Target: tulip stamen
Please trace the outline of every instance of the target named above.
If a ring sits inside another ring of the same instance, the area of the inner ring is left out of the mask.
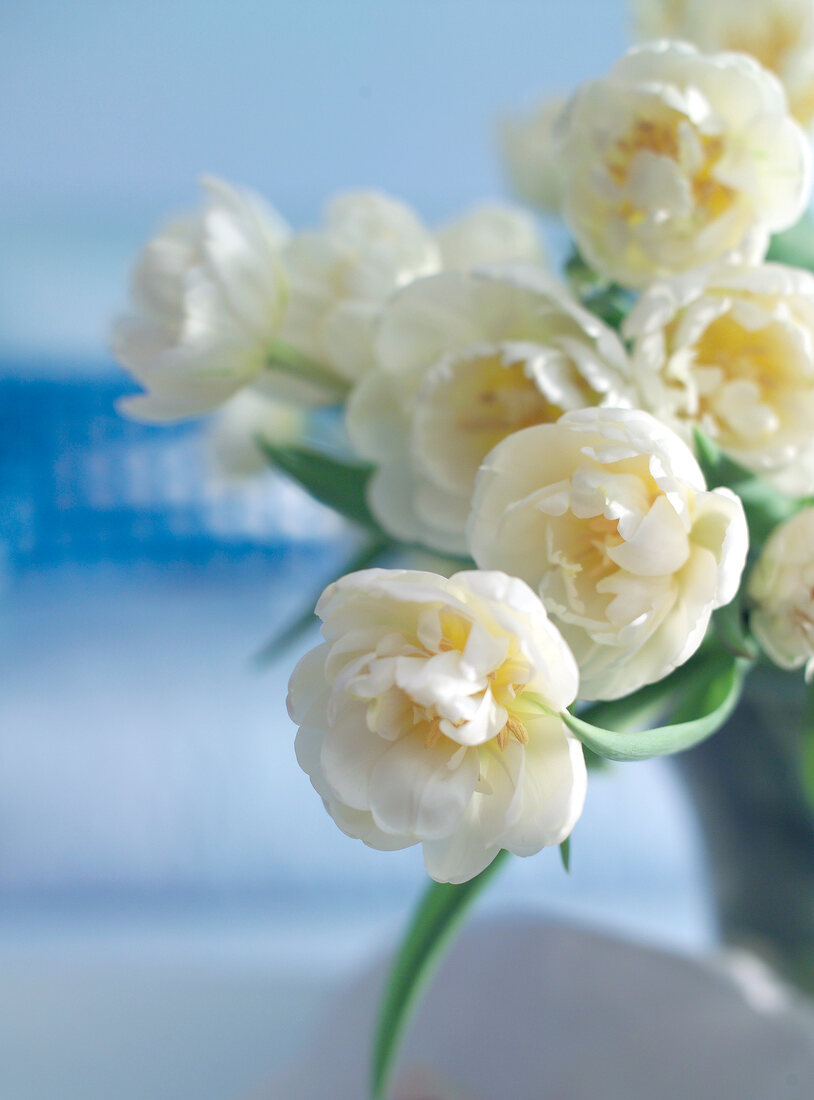
[[[441,735],[441,719],[437,717],[429,723],[429,727],[424,742],[426,748],[432,748],[437,742]]]
[[[522,745],[529,744],[529,735],[525,726],[521,720],[514,715],[509,715],[505,724],[499,732],[496,737],[498,748],[503,752],[507,747],[512,736]]]

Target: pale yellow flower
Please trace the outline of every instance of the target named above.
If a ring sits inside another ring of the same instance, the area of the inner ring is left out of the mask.
[[[654,284],[640,298],[626,321],[624,333],[632,343],[632,362],[641,404],[692,442],[692,428],[697,425],[731,458],[793,496],[814,493],[814,274],[774,263],[748,268],[720,268],[695,272],[680,279]]]
[[[775,73],[784,85],[792,114],[806,127],[814,120],[814,4],[809,0],[674,0],[636,0],[634,5],[638,35],[642,40],[663,37],[685,39],[708,51],[732,50],[751,54],[765,67]]]
[[[565,97],[549,97],[528,113],[509,116],[502,121],[499,131],[500,150],[513,189],[522,200],[552,213],[559,213],[562,202],[562,183],[559,164],[559,153],[555,137],[555,128],[565,103]]]
[[[199,213],[173,221],[146,245],[132,275],[133,310],[115,325],[112,343],[115,356],[148,391],[120,402],[123,409],[136,418],[155,421],[174,420],[208,413],[259,376],[280,330],[287,300],[287,281],[280,254],[289,233],[279,216],[256,195],[235,189],[220,180],[204,180],[205,204]]]
[[[481,872],[503,848],[523,857],[565,840],[582,811],[586,787],[586,772],[581,745],[568,731],[559,713],[575,699],[578,673],[570,651],[534,593],[520,581],[497,572],[462,572],[448,579],[428,573],[399,570],[369,570],[341,578],[325,590],[316,608],[325,641],[301,660],[290,679],[288,713],[299,726],[296,757],[342,831],[377,849],[393,850],[422,842],[426,869],[437,881],[462,882]]]
[[[494,263],[525,262],[542,266],[544,257],[536,220],[524,209],[511,203],[493,201],[479,204],[469,209],[459,216],[443,224],[436,230],[435,237],[441,252],[443,270],[469,270]]]
[[[556,420],[563,411],[601,403],[617,405],[632,401],[627,354],[615,333],[571,298],[564,286],[545,273],[524,266],[471,272],[447,272],[415,282],[393,297],[383,312],[376,336],[377,366],[352,393],[347,410],[348,433],[359,454],[378,467],[370,484],[370,506],[385,530],[404,540],[458,553],[466,551],[465,527],[477,470],[486,453],[505,436],[528,425]]]
[[[707,492],[704,478],[690,450],[677,435],[643,411],[593,407],[564,415],[557,423],[532,427],[508,437],[488,455],[477,478],[469,530],[470,550],[479,567],[503,569],[527,581],[536,590],[573,651],[580,669],[580,694],[585,698],[616,699],[666,675],[694,654],[704,636],[713,609],[729,602],[737,591],[746,556],[748,536],[741,500],[725,488]]]
[[[585,259],[603,275],[631,288],[723,258],[755,262],[764,257],[771,234],[790,227],[800,217],[810,198],[811,152],[807,136],[789,115],[784,92],[776,77],[744,54],[725,53],[706,55],[686,43],[663,41],[632,49],[613,68],[606,78],[588,83],[576,92],[562,114],[558,129],[563,185],[563,215]]]
[[[359,378],[372,366],[371,340],[373,327],[382,306],[393,291],[419,277],[441,269],[441,252],[432,234],[408,205],[377,190],[342,193],[327,204],[322,226],[294,234],[284,252],[284,263],[290,288],[288,305],[282,327],[280,339],[350,383]]]
[[[753,632],[767,655],[782,668],[793,669],[805,666],[807,681],[814,677],[814,508],[808,507],[776,528],[765,544],[748,582],[748,594],[754,605],[750,615],[750,624]]]

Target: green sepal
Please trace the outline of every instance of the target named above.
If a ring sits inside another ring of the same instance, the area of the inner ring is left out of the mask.
[[[402,1037],[418,999],[445,947],[457,929],[469,908],[483,889],[507,859],[509,853],[501,850],[491,864],[471,880],[457,885],[432,882],[427,888],[414,915],[393,966],[379,1011],[373,1049],[371,1072],[371,1100],[385,1100],[390,1076]]]
[[[611,327],[618,330],[629,312],[634,300],[633,294],[628,290],[614,283],[609,282],[594,269],[589,266],[579,252],[575,250],[565,264],[565,274],[575,295],[580,300],[584,307],[596,315]]]
[[[561,861],[566,873],[570,873],[570,835],[559,846]]]
[[[752,663],[717,647],[705,646],[702,652],[671,676],[650,688],[661,688],[661,708],[668,708],[672,699],[677,701],[670,713],[670,724],[643,730],[634,728],[634,713],[640,714],[658,704],[660,694],[644,689],[635,695],[647,694],[644,700],[632,697],[607,704],[597,704],[584,712],[591,720],[563,712],[564,722],[586,747],[609,759],[623,761],[641,760],[683,751],[692,747],[713,734],[726,722],[739,700],[746,672]],[[613,717],[614,708],[620,720],[615,729],[597,723],[597,718]]]
[[[721,644],[734,656],[750,660],[756,660],[760,654],[760,648],[748,629],[743,608],[742,589],[730,603],[716,610],[712,617],[712,626]]]
[[[373,466],[340,459],[326,452],[304,447],[274,445],[259,437],[258,443],[271,464],[300,484],[312,497],[358,525],[380,533],[381,529],[369,509],[366,494],[367,486],[373,471]]]

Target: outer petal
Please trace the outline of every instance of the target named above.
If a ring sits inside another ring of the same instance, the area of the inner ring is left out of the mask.
[[[475,207],[457,219],[442,226],[435,234],[440,249],[444,268],[467,270],[491,263],[513,261],[542,262],[542,252],[536,222],[525,210],[507,203],[491,202]]]
[[[549,716],[526,721],[530,739],[525,749],[525,766],[523,776],[521,811],[517,822],[502,836],[501,845],[518,856],[533,855],[543,847],[561,843],[571,832],[582,811],[587,788],[587,775],[581,743],[568,732],[559,716]]]
[[[478,776],[478,751],[442,740],[429,747],[414,738],[405,738],[387,748],[378,762],[371,778],[371,812],[378,827],[386,832],[415,835],[422,838],[444,837],[454,832],[463,817],[470,802]]]
[[[500,850],[500,845],[485,846],[479,825],[477,804],[473,798],[465,816],[455,833],[445,838],[425,841],[423,847],[425,868],[430,877],[439,882],[462,883],[474,877],[493,861]]]

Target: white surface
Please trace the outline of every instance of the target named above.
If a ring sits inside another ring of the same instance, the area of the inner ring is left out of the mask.
[[[814,1012],[783,989],[757,961],[748,957],[704,963],[593,934],[532,922],[500,921],[469,928],[444,961],[408,1035],[393,1091],[394,1100],[679,1100],[805,1100],[814,1091]],[[371,1030],[384,972],[381,968],[336,996],[329,1019],[296,1068],[268,1086],[265,1100],[358,1100],[365,1095]]]

